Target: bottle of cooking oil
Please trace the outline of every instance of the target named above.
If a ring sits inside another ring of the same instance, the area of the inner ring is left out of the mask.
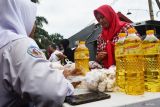
[[[119,38],[115,45],[115,53],[116,67],[116,83],[118,87],[119,87],[121,92],[124,92],[125,86],[125,76],[124,61],[125,61],[124,56],[124,42],[126,35],[126,33],[120,33],[118,36]]]
[[[78,46],[75,50],[74,56],[75,62],[75,68],[81,70],[82,74],[85,75],[89,70],[89,51],[87,47],[85,45],[85,41],[80,41]]]
[[[159,41],[157,37],[154,34],[154,30],[147,30],[146,32],[146,36],[144,40],[143,41],[142,50],[143,48],[144,58],[144,63],[145,75],[144,73],[145,77],[145,90],[151,92],[160,92],[160,68],[158,60],[158,45]]]
[[[144,68],[143,59],[142,61],[143,57],[143,56],[141,48],[141,39],[140,37],[136,35],[136,30],[134,28],[130,28],[129,30],[128,28],[128,35],[125,40],[124,43],[124,47],[125,63],[125,93],[131,95],[139,95],[144,94]]]

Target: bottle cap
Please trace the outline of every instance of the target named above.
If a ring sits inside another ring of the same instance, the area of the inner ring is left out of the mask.
[[[119,33],[118,37],[126,37],[126,33]]]
[[[147,30],[146,33],[148,35],[154,34],[154,30]]]
[[[85,44],[85,41],[79,41],[80,44]]]
[[[131,28],[127,30],[129,31],[128,32],[129,34],[136,33],[136,29],[135,28]]]

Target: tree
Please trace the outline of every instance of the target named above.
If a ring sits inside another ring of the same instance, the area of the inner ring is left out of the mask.
[[[59,44],[59,43],[63,38],[63,36],[61,34],[57,33],[56,33],[49,35],[47,31],[43,29],[43,24],[48,24],[48,21],[43,17],[38,16],[37,18],[36,16],[36,26],[35,39],[40,48],[46,49],[48,46],[48,45],[52,43]]]
[[[45,49],[46,49],[51,42],[50,39],[50,37],[47,31],[43,29],[43,24],[48,24],[48,22],[44,17],[38,16],[36,18],[36,23],[35,21],[36,25],[35,40],[39,46],[40,48]]]
[[[35,21],[36,27],[35,36],[35,40],[38,45],[41,49],[43,49],[47,50],[48,46],[53,43],[57,44],[58,45],[63,38],[63,36],[61,34],[57,33],[56,33],[49,35],[49,33],[45,30],[43,29],[43,25],[46,24],[48,24],[48,22],[46,18],[39,16],[37,17],[36,18],[36,23]],[[46,54],[46,57],[49,57],[47,55],[48,55],[46,51],[45,55]]]
[[[36,24],[37,26],[42,28],[44,23],[47,24],[48,24],[48,23],[47,19],[41,16],[37,16],[36,19]]]
[[[39,3],[39,0],[30,0],[35,3]]]
[[[61,43],[60,42],[63,38],[63,36],[62,35],[58,33],[53,33],[55,34],[49,35],[49,34],[44,28],[43,30],[43,26],[44,24],[48,24],[48,23],[47,19],[41,16],[37,16],[36,19],[36,23],[35,21],[36,27],[35,36],[35,40],[38,45],[41,49],[47,49],[49,45],[53,43],[57,44]],[[30,0],[35,3],[39,3],[39,0]]]
[[[59,44],[62,39],[63,41],[63,36],[62,35],[58,33],[55,33],[50,35],[51,39],[52,42],[56,44]]]

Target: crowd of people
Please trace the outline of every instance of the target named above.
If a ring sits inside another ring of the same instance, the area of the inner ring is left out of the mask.
[[[53,43],[49,46],[49,57],[48,61],[45,57],[44,54],[39,48],[33,38],[35,29],[35,20],[37,8],[35,4],[28,0],[0,0],[0,69],[0,107],[58,107],[62,106],[66,96],[72,95],[74,91],[72,84],[66,79],[65,70],[62,72],[59,71],[50,67],[50,62],[57,61],[63,62],[65,58],[68,59],[74,63],[74,49],[69,48],[69,40],[65,39],[60,42],[63,47],[63,51],[57,49],[57,45]],[[107,68],[115,64],[114,53],[114,45],[118,38],[117,35],[122,32],[127,33],[127,29],[134,27],[127,22],[120,21],[116,13],[111,6],[107,5],[103,5],[96,9],[94,12],[95,17],[99,23],[102,27],[102,32],[99,36],[97,40],[97,51],[96,62],[102,63],[103,67]]]

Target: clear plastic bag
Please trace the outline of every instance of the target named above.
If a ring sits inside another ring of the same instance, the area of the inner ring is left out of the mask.
[[[113,66],[108,69],[94,69],[87,73],[86,78],[87,87],[89,90],[96,91],[104,92],[109,91],[114,91],[115,85],[116,74],[115,71],[115,66]]]

